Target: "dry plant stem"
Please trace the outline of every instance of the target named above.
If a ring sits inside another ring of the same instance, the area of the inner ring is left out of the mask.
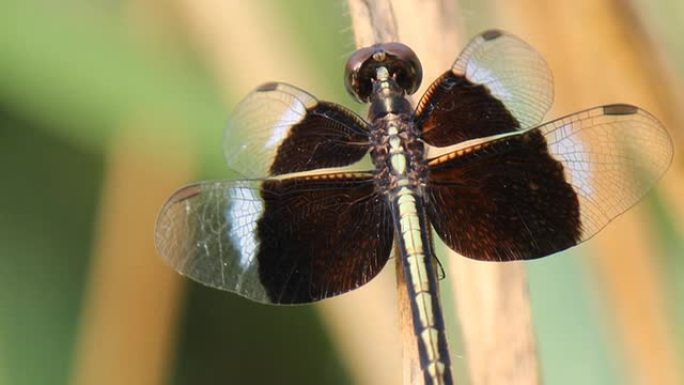
[[[454,295],[462,325],[468,364],[472,384],[539,384],[540,379],[529,299],[524,268],[519,264],[502,265],[480,263],[468,260],[449,251],[447,259],[449,275],[453,278]],[[423,64],[426,82],[422,88],[429,86],[429,82],[443,72],[455,58],[465,42],[457,43],[460,29],[457,9],[453,2],[435,1],[357,1],[349,0],[357,44],[367,45],[374,43],[377,36],[389,36],[408,44],[418,53]],[[377,16],[378,10],[386,10],[396,18],[386,22],[387,15]],[[404,330],[411,332],[411,324],[404,321]],[[378,27],[381,32],[372,32],[372,27]],[[405,345],[411,340],[406,335]],[[507,324],[506,328],[501,328],[500,324]],[[405,357],[412,352],[405,351]],[[386,31],[395,31],[392,35]],[[397,27],[402,35],[396,32]]]
[[[449,272],[453,279],[454,293],[466,347],[466,356],[472,385],[497,384],[515,384],[524,385],[541,383],[537,358],[534,331],[523,263],[485,263],[468,260],[454,253],[449,253]]]
[[[448,274],[452,279],[457,312],[461,322],[466,354],[466,359],[472,385],[495,384],[510,384],[533,385],[541,382],[533,324],[524,266],[520,264],[492,264],[468,260],[445,247]],[[459,42],[460,30],[458,9],[452,1],[433,0],[429,1],[403,1],[394,3],[403,39],[412,39],[411,44],[425,54],[421,55],[426,81],[425,87],[429,86],[431,80],[442,74],[451,64],[467,41],[467,37]]]
[[[385,42],[398,41],[399,39],[395,17],[391,1],[387,0],[349,0],[348,3],[351,17],[355,40],[357,48],[369,46],[378,43]]]
[[[554,70],[557,91],[556,115],[601,103],[619,101],[640,105],[661,119],[671,131],[684,125],[684,115],[672,85],[677,83],[664,76],[667,72],[658,61],[659,54],[641,26],[639,17],[626,1],[606,0],[580,0],[569,3],[551,1],[507,0],[498,2],[496,9],[521,33],[543,37],[536,43],[542,50]],[[606,296],[603,304],[614,323],[608,327],[614,332],[625,360],[626,376],[632,384],[683,384],[684,380],[674,344],[673,328],[664,303],[667,293],[664,283],[667,278],[658,264],[655,237],[645,205],[638,206],[613,222],[589,244],[599,252],[591,260],[596,271],[599,292]],[[657,186],[679,229],[680,233],[684,224],[675,218],[684,218],[684,209],[681,198],[684,194],[684,181],[680,148],[676,148],[673,166]],[[577,20],[591,20],[587,23],[578,23]],[[675,141],[675,148],[681,142]]]
[[[364,47],[383,42],[400,41],[392,2],[385,0],[369,1],[348,0],[356,44],[357,48]],[[419,360],[418,348],[415,334],[410,301],[406,279],[403,273],[403,260],[397,256],[396,260],[397,282],[399,297],[400,318],[403,352],[403,370],[404,384],[419,385],[424,383],[423,373]],[[394,255],[400,255],[395,247]]]
[[[168,368],[173,357],[173,345],[181,291],[181,279],[162,262],[155,252],[150,238],[159,205],[176,187],[185,183],[191,176],[191,161],[186,146],[163,146],[169,156],[151,155],[148,146],[140,144],[141,140],[134,135],[126,133],[115,139],[109,156],[97,227],[97,240],[89,276],[70,384],[77,385],[97,384],[158,385],[167,383]],[[145,132],[134,127],[129,132]]]

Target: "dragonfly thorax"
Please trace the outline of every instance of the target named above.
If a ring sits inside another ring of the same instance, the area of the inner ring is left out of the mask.
[[[380,190],[384,193],[392,195],[401,187],[407,187],[413,190],[419,190],[424,184],[427,171],[424,156],[424,145],[418,138],[418,133],[412,121],[412,114],[399,114],[389,113],[381,118],[375,120],[371,125],[371,133],[372,147],[371,154],[375,167],[375,180]]]

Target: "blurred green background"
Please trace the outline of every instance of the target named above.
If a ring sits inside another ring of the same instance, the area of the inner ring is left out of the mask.
[[[224,165],[220,143],[223,124],[233,106],[252,88],[265,81],[278,80],[294,83],[318,96],[363,111],[344,94],[342,68],[354,45],[346,3],[311,0],[238,2],[64,0],[60,2],[4,0],[0,18],[0,384],[23,385],[89,383],[98,374],[84,375],[98,358],[100,336],[104,345],[109,331],[139,317],[137,306],[127,311],[125,305],[144,298],[142,309],[175,289],[162,326],[132,327],[116,331],[136,342],[139,333],[158,333],[165,342],[133,365],[124,361],[111,366],[112,355],[103,355],[104,367],[117,367],[117,372],[101,373],[103,383],[142,383],[134,368],[153,367],[153,384],[353,384],[353,365],[346,364],[314,306],[278,308],[254,304],[237,297],[175,278],[161,262],[142,275],[147,259],[158,259],[152,251],[154,214],[174,188],[164,186],[143,210],[121,216],[121,195],[139,203],[135,194],[167,182],[176,187],[195,180],[225,178],[231,175]],[[630,344],[616,318],[626,313],[612,311],[610,296],[604,296],[605,269],[594,269],[591,260],[600,257],[592,248],[582,247],[527,265],[542,374],[547,384],[649,384],[649,378],[633,378],[630,350],[644,348]],[[683,220],[671,206],[671,195],[655,193],[640,206],[651,233],[649,253],[653,261],[648,280],[659,285],[653,300],[664,313],[648,315],[663,324],[674,365],[664,366],[681,379],[684,347],[684,251],[681,234]],[[681,81],[684,74],[684,5],[678,0],[622,1],[640,17],[633,21],[655,45],[656,58],[669,72],[673,99],[681,95]],[[497,10],[498,2],[460,1],[464,39],[507,20]],[[133,230],[144,247],[137,252],[118,228]],[[89,308],[108,309],[111,300],[124,305],[112,318]],[[97,285],[108,273],[115,275],[111,292]],[[127,173],[149,174],[149,184],[126,178]],[[234,5],[254,19],[224,13]],[[224,34],[211,35],[211,23],[224,23]],[[625,285],[639,285],[640,277],[624,276]],[[589,9],[586,19],[576,21],[578,29],[592,23]],[[89,329],[92,320],[104,320],[106,327]],[[647,354],[658,356],[664,347],[653,345]],[[116,299],[118,281],[122,292],[134,295]],[[462,347],[454,346],[458,361],[464,360]],[[114,262],[95,262],[104,256],[115,255]],[[126,353],[125,337],[114,350]],[[539,6],[552,7],[553,1],[539,1]],[[270,66],[278,73],[258,72]],[[117,258],[133,261],[116,266]],[[132,285],[126,276],[142,279]],[[154,365],[143,360],[155,354]],[[243,75],[252,66],[256,73]],[[270,43],[261,47],[258,38]]]

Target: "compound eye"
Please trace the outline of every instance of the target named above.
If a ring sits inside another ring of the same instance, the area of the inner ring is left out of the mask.
[[[406,94],[412,94],[418,89],[422,80],[422,68],[420,62],[414,52],[404,44],[398,43],[383,43],[359,49],[353,53],[347,62],[345,70],[345,85],[349,93],[359,102],[367,102],[371,96],[377,68],[383,66],[387,68],[390,76]]]

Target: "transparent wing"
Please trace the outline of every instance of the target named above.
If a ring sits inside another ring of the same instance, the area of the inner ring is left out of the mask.
[[[483,85],[489,89],[492,95],[502,102],[519,122],[521,128],[529,128],[539,123],[552,104],[553,100],[553,81],[551,71],[543,58],[534,48],[515,36],[503,31],[492,30],[483,33],[472,40],[459,56],[452,68],[452,72],[463,74],[473,83]]]
[[[618,104],[594,108],[573,114],[520,133],[494,137],[428,160],[431,171],[427,188],[428,212],[435,230],[449,247],[470,258],[495,261],[539,258],[567,248],[589,239],[612,220],[638,202],[664,173],[671,162],[673,148],[667,131],[652,115],[636,107]]]
[[[539,127],[548,144],[550,154],[563,164],[565,178],[578,195],[582,216],[582,241],[590,238],[614,218],[627,210],[640,200],[662,176],[669,167],[673,156],[673,147],[669,134],[663,125],[649,113],[637,107],[623,104],[616,104],[589,109],[551,122]]]
[[[248,178],[258,178],[323,168],[347,166],[361,159],[370,148],[366,123],[354,113],[339,105],[318,101],[311,95],[293,86],[281,83],[269,83],[261,86],[247,96],[232,113],[224,133],[224,152],[229,168]]]
[[[467,140],[533,127],[539,123],[552,104],[553,96],[553,79],[547,64],[536,50],[515,36],[502,31],[490,30],[475,37],[464,49],[450,69],[433,83],[420,102],[416,112],[425,142],[437,146],[448,146]]]
[[[382,197],[375,193],[371,177],[366,175],[328,174],[323,178],[293,178],[278,180],[260,180],[209,182],[187,186],[176,192],[162,208],[156,227],[156,246],[163,258],[178,272],[208,286],[237,293],[257,302],[279,304],[308,303],[343,293],[362,285],[376,275],[388,259],[392,242],[392,230],[390,217]]]

